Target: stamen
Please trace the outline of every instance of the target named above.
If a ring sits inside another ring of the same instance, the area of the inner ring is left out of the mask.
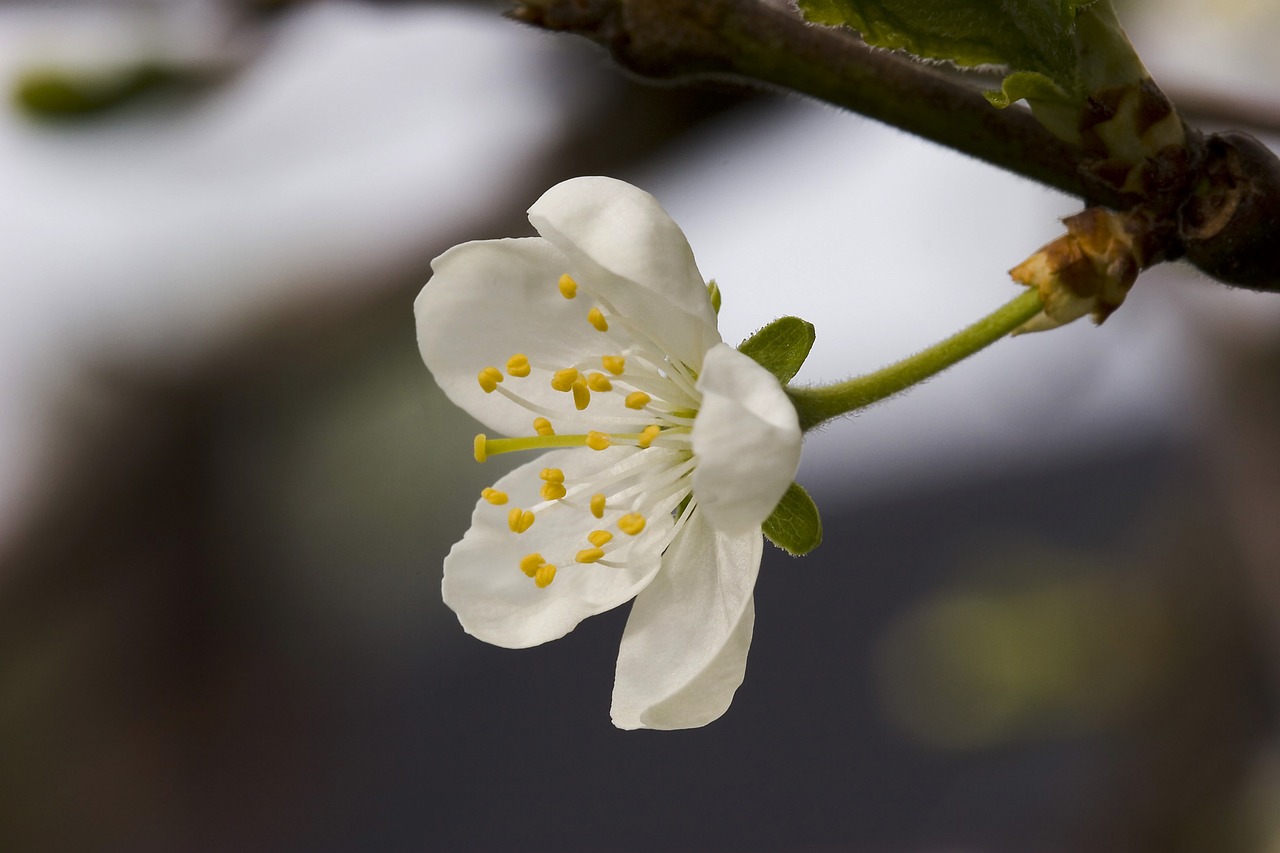
[[[529,376],[532,368],[528,360],[527,356],[521,353],[517,353],[508,360],[506,365],[508,373],[513,377],[522,378]]]
[[[545,481],[540,491],[542,498],[547,501],[558,500],[566,496],[567,491],[564,485],[564,474],[562,470],[557,468],[544,468],[540,474],[541,479]]]
[[[696,412],[700,406],[701,396],[692,385],[685,385],[679,372],[672,371],[668,362],[651,363],[649,359],[636,357],[631,359],[626,375],[627,382],[633,389],[646,391],[674,406],[688,407]]]
[[[590,511],[595,518],[602,519],[606,505],[606,496],[602,493],[595,493],[590,500]]]
[[[642,409],[649,404],[652,398],[649,394],[643,391],[634,391],[627,395],[625,399],[625,404],[627,408],[638,410]]]
[[[578,285],[575,280],[567,274],[563,274],[559,280],[558,285],[561,295],[566,299],[572,299],[576,297]]]
[[[491,393],[497,388],[497,384],[503,381],[503,374],[493,366],[487,366],[480,371],[477,376],[480,386],[485,393]]]
[[[629,454],[611,467],[598,473],[587,482],[580,483],[570,488],[566,497],[558,503],[562,506],[566,505],[578,509],[586,509],[590,507],[574,501],[580,496],[594,490],[601,496],[600,511],[604,512],[604,489],[631,479],[635,483],[615,493],[608,499],[610,506],[622,506],[631,495],[645,491],[651,479],[647,476],[637,479],[640,471],[653,468],[655,459],[648,454]],[[665,487],[674,470],[682,468],[686,474],[697,461],[684,457],[691,460],[666,469],[666,473],[660,475],[659,484]],[[531,508],[536,513],[557,505],[557,502],[544,502]],[[631,506],[631,511],[653,512],[652,507]],[[677,453],[667,458],[681,455]],[[586,438],[578,435],[579,440]]]
[[[508,517],[508,524],[512,532],[519,534],[525,532],[533,525],[535,518],[534,513],[528,510],[523,510],[517,507],[513,507],[509,512]]]
[[[530,553],[521,559],[519,565],[522,572],[528,577],[533,578],[537,572],[538,568],[545,564],[545,561],[540,553]]]
[[[559,418],[564,416],[565,412],[546,407],[527,399],[503,386],[498,386],[497,392],[532,413],[538,414],[545,418]],[[630,425],[635,423],[635,418],[627,416],[598,415],[592,418],[596,423],[602,425],[609,424]],[[561,444],[559,445],[541,445],[544,446],[575,446],[570,444]],[[571,385],[565,390],[572,390]]]
[[[623,504],[635,496],[639,502],[631,505],[633,513],[643,512],[653,514],[655,506],[673,496],[686,494],[691,490],[687,477],[697,467],[697,459],[691,456],[685,456],[682,460],[671,465],[664,470],[650,475],[615,493],[612,497],[615,505]],[[674,458],[680,458],[684,454],[676,453]]]
[[[664,373],[667,379],[687,394],[693,395],[695,400],[701,399],[696,390],[696,377],[687,365],[666,357],[672,349],[650,328],[643,328],[632,322],[624,315],[620,314],[608,300],[599,294],[593,293],[593,297],[635,338],[636,342],[650,352],[660,354],[655,362],[665,365]]]
[[[646,522],[643,516],[638,513],[630,513],[620,518],[617,523],[619,528],[625,533],[631,536],[635,536],[644,530]]]
[[[590,391],[587,382],[580,378],[572,384],[572,390],[575,407],[578,411],[585,410],[590,403]]]
[[[591,325],[599,331],[604,332],[608,331],[609,326],[607,320],[599,307],[592,307],[588,313],[587,318]]]
[[[593,563],[603,558],[605,554],[602,548],[596,547],[595,548],[580,550],[575,557],[575,562],[580,563]]]
[[[549,436],[555,434],[551,423],[546,417],[536,417],[533,422],[533,426],[536,433],[541,436]]]
[[[590,543],[597,548],[601,548],[613,539],[613,534],[605,530],[597,529],[588,534],[587,538]]]
[[[493,505],[502,505],[507,503],[509,498],[507,494],[503,492],[490,487],[482,489],[481,496],[484,500]]]
[[[625,357],[621,355],[613,356],[607,355],[601,357],[601,362],[604,369],[609,372],[615,375],[621,375],[625,367]]]
[[[537,568],[534,578],[535,584],[538,588],[545,588],[549,586],[555,578],[556,572],[556,566],[552,564],[543,564]]]
[[[579,379],[579,371],[574,368],[566,368],[555,372],[551,381],[551,387],[555,390],[562,392],[567,392],[571,390],[574,384]]]
[[[694,498],[686,501],[682,499],[683,507],[673,525],[668,528],[655,550],[658,553],[664,552],[669,545],[687,522],[697,507],[697,502]],[[663,510],[671,513],[677,507],[673,506]]]
[[[613,386],[610,380],[604,374],[597,372],[592,372],[586,378],[586,383],[590,390],[600,393],[606,393],[611,391]]]
[[[482,462],[490,456],[513,452],[589,446],[599,450],[609,446],[609,436],[603,433],[590,433],[586,435],[580,434],[560,434],[489,439],[482,434],[477,436],[474,443],[474,452],[476,460]],[[635,438],[637,435],[619,435],[618,438]],[[667,433],[676,432],[668,429]]]
[[[637,442],[638,446],[643,449],[649,448],[654,440],[662,431],[661,427],[655,424],[650,424],[643,429]]]

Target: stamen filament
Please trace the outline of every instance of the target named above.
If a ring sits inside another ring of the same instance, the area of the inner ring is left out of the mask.
[[[615,501],[623,501],[637,494],[643,494],[650,499],[645,502],[648,506],[653,506],[680,489],[689,489],[689,483],[681,483],[696,466],[697,461],[691,457],[672,466],[660,474],[647,478],[641,483],[636,484],[620,491],[613,496]]]
[[[668,529],[665,538],[660,547],[659,552],[664,552],[691,516],[697,505],[696,497],[689,500],[676,522]],[[668,512],[678,506],[678,502],[667,510]]]
[[[635,369],[629,368],[619,379],[635,389],[647,392],[656,399],[665,400],[670,404],[694,409],[698,408],[700,397],[694,396],[697,392],[687,392],[685,387],[675,382],[652,366],[647,359],[635,358],[641,365]]]
[[[576,416],[576,412],[562,411],[557,411],[533,402],[501,385],[497,385],[494,390],[531,412],[549,419],[553,418],[562,420],[571,419]],[[621,425],[636,425],[636,418],[608,415],[590,415],[590,421],[595,424],[606,425],[614,424]],[[568,445],[546,445],[550,446],[570,446]]]
[[[598,293],[592,292],[592,296],[620,325],[624,326],[639,343],[647,344],[646,349],[661,354],[670,353],[673,349],[652,334],[651,330],[637,326],[621,313],[606,299]],[[671,378],[684,387],[690,393],[696,394],[692,381],[692,377],[685,375],[686,368],[682,365],[670,362],[673,369]]]
[[[560,434],[497,438],[489,438],[481,434],[476,436],[473,450],[478,461],[482,461],[489,456],[518,451],[591,446],[591,442],[598,436],[607,440],[610,445],[629,442],[637,442],[644,437],[644,433],[609,434],[593,432],[586,434]],[[686,427],[675,427],[661,432],[660,437],[673,437],[690,431]]]
[[[536,513],[560,505],[578,509],[584,508],[574,498],[588,492],[593,492],[588,508],[596,518],[602,518],[607,505],[617,507],[617,493],[612,497],[605,497],[604,490],[613,485],[637,476],[644,470],[663,465],[662,457],[656,457],[652,454],[632,454],[594,477],[578,483],[569,489],[565,497],[556,502],[548,501],[531,508]],[[595,507],[599,504],[600,514],[595,516]],[[634,492],[634,487],[630,487],[629,494]],[[665,454],[669,459],[670,451]],[[598,502],[596,496],[601,498]]]

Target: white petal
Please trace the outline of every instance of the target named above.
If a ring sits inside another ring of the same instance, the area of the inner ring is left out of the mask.
[[[707,289],[683,232],[650,194],[622,181],[604,177],[581,177],[560,183],[546,192],[529,210],[529,219],[536,229],[567,256],[584,283],[608,299],[618,311],[651,332],[670,354],[699,371],[703,352],[721,340]]]
[[[540,471],[544,466],[562,469],[567,487],[635,455],[635,449],[618,447],[598,453],[584,448],[549,452],[504,476],[493,487],[508,494],[510,503],[499,506],[477,501],[470,528],[444,561],[443,600],[456,613],[465,631],[488,643],[510,648],[527,648],[565,635],[584,618],[611,609],[633,597],[650,582],[661,564],[660,545],[672,522],[668,514],[652,517],[640,537],[616,536],[608,559],[628,562],[626,569],[572,562],[577,552],[590,546],[585,537],[591,530],[608,528],[623,511],[613,510],[597,521],[584,506],[575,508],[560,504],[539,513],[532,528],[518,535],[508,528],[507,515],[512,507],[528,508],[539,503]],[[537,552],[559,568],[552,584],[540,589],[518,568],[522,556]]]
[[[717,529],[729,532],[757,531],[792,482],[799,463],[802,438],[796,411],[775,377],[747,356],[722,343],[707,353],[698,386],[704,398],[692,432],[693,450],[700,461],[692,479],[699,509]]]
[[[485,394],[478,384],[477,373],[489,365],[505,373],[506,361],[517,352],[551,368],[566,367],[589,359],[598,370],[598,355],[618,354],[627,341],[607,341],[586,319],[587,306],[581,299],[567,300],[559,293],[558,280],[569,268],[568,259],[547,241],[537,238],[469,242],[450,249],[433,261],[433,276],[414,302],[418,341],[422,357],[442,389],[453,402],[493,430],[508,435],[531,435],[534,413],[496,392]],[[602,415],[637,416],[625,407],[620,396],[609,395],[591,400],[591,419],[584,419],[574,407],[572,395],[551,389],[547,372],[537,371],[525,378],[506,376],[501,386],[560,414],[551,421],[559,432],[583,432]],[[636,429],[615,427],[615,431],[632,431]]]
[[[759,532],[736,537],[718,532],[696,510],[664,556],[662,571],[636,599],[621,642],[611,712],[614,724],[620,728],[680,729],[705,725],[723,714],[742,681],[754,623],[753,591],[762,555],[762,538]]]

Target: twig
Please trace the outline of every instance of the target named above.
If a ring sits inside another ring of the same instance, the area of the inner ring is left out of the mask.
[[[513,18],[552,30],[576,33],[606,46],[620,65],[645,77],[664,79],[729,78],[776,86],[799,92],[874,118],[1084,199],[1087,203],[1125,209],[1135,201],[1082,172],[1082,152],[1051,135],[1022,107],[994,110],[975,87],[941,70],[891,52],[869,48],[851,31],[807,25],[793,9],[740,0],[523,0],[511,14]]]

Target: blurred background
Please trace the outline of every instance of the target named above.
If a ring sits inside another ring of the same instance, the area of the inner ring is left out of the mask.
[[[20,851],[675,850],[772,851],[1280,851],[1280,755],[1275,734],[1280,636],[1280,298],[1228,290],[1175,265],[1147,274],[1111,321],[1006,341],[907,395],[809,436],[799,477],[823,509],[826,543],[802,561],[766,546],[748,677],[724,719],[690,733],[616,732],[608,720],[610,688],[625,606],[540,649],[507,652],[467,638],[438,597],[442,559],[506,460],[476,466],[469,451],[476,425],[440,395],[416,353],[411,305],[434,256],[459,241],[532,233],[522,213],[552,183],[579,174],[611,174],[653,191],[687,232],[703,273],[721,284],[723,336],[733,343],[783,313],[814,321],[819,340],[800,380],[830,380],[882,366],[955,330],[1015,295],[1005,271],[1058,232],[1074,201],[874,123],[800,98],[731,88],[646,88],[624,77],[591,45],[507,22],[497,4],[117,0],[113,2],[11,3],[0,9],[0,288],[0,849]],[[1203,127],[1241,126],[1278,145],[1277,0],[1131,0],[1120,13],[1157,78]]]

